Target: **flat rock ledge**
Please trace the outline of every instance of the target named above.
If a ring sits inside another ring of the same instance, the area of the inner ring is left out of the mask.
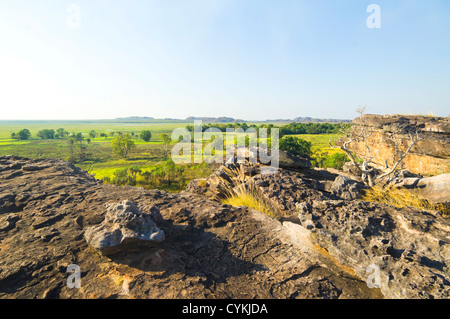
[[[125,200],[117,204],[108,204],[104,221],[99,225],[90,227],[86,229],[84,236],[88,244],[97,249],[103,254],[107,255],[119,252],[129,245],[150,244],[159,243],[165,239],[164,232],[158,228],[153,220],[152,216],[160,216],[159,210],[155,205],[150,208],[151,214],[142,213],[133,201]]]

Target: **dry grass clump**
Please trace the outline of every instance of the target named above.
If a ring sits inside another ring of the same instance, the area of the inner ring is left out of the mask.
[[[362,196],[362,200],[373,202],[390,204],[400,208],[410,206],[415,207],[420,209],[435,210],[439,211],[446,217],[450,217],[450,211],[448,206],[441,204],[435,204],[431,203],[427,200],[421,196],[413,192],[406,189],[399,188],[393,187],[386,187],[376,186],[369,189],[365,190],[365,194]]]
[[[220,182],[221,196],[221,201],[222,203],[234,206],[244,206],[258,210],[275,219],[279,219],[282,215],[278,211],[262,193],[252,180],[247,179],[242,169],[237,168],[233,169],[224,168],[228,176],[232,182],[221,178]]]

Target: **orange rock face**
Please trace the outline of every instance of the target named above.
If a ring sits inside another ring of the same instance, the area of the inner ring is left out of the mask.
[[[408,133],[408,130],[412,130],[419,129],[422,140],[416,144],[402,162],[399,168],[405,168],[415,173],[426,175],[436,175],[450,173],[450,117],[440,117],[389,115],[384,116],[378,115],[363,115],[364,122],[373,132],[369,138],[368,142],[372,149],[373,162],[384,167],[386,160],[390,168],[393,164],[394,146],[393,141],[389,139],[387,132],[398,131],[400,149],[406,150],[410,142]],[[364,144],[360,142],[350,144],[350,148],[360,157],[364,156]],[[354,123],[358,123],[355,118]]]

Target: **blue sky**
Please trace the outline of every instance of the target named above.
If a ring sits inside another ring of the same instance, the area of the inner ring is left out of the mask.
[[[387,114],[432,114],[444,116],[450,115],[450,2],[446,0],[371,0],[304,0],[196,0],[188,1],[154,0],[73,0],[69,1],[33,0],[0,0],[0,119],[95,119],[128,116],[144,116],[182,118],[189,116],[227,116],[249,120],[262,120],[307,116],[325,118],[354,118],[359,105],[366,105],[368,113]],[[381,8],[381,29],[368,29],[366,22],[370,14],[365,10],[372,2]],[[80,12],[79,27],[71,28],[72,13],[67,10],[74,3]]]

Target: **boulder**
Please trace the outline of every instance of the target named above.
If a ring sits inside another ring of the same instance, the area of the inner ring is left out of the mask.
[[[448,203],[450,202],[450,174],[443,174],[435,176],[422,178],[418,177],[413,177],[405,178],[400,182],[394,185],[397,187],[403,187],[408,189],[423,197],[429,201],[435,204]]]
[[[361,191],[364,187],[363,184],[344,176],[337,176],[332,185],[330,190],[332,194],[346,200],[352,200],[357,199],[361,197]]]
[[[101,251],[105,255],[112,254],[122,250],[131,244],[144,243],[157,243],[163,241],[165,238],[164,232],[156,227],[153,216],[160,216],[158,208],[154,206],[150,208],[151,214],[141,213],[136,204],[128,200],[115,204],[108,204],[107,212],[104,221],[99,225],[87,228],[84,234],[84,236],[89,245]]]
[[[311,161],[309,159],[296,155],[284,150],[278,150],[279,156],[279,167],[287,169],[303,169],[312,167]],[[257,164],[257,163],[262,165],[269,164],[260,162],[260,155],[262,151],[266,154],[270,153],[270,150],[259,148],[261,147],[251,148],[238,147],[235,152],[235,156],[228,159],[226,163],[235,163],[239,159],[244,160],[253,164]]]

